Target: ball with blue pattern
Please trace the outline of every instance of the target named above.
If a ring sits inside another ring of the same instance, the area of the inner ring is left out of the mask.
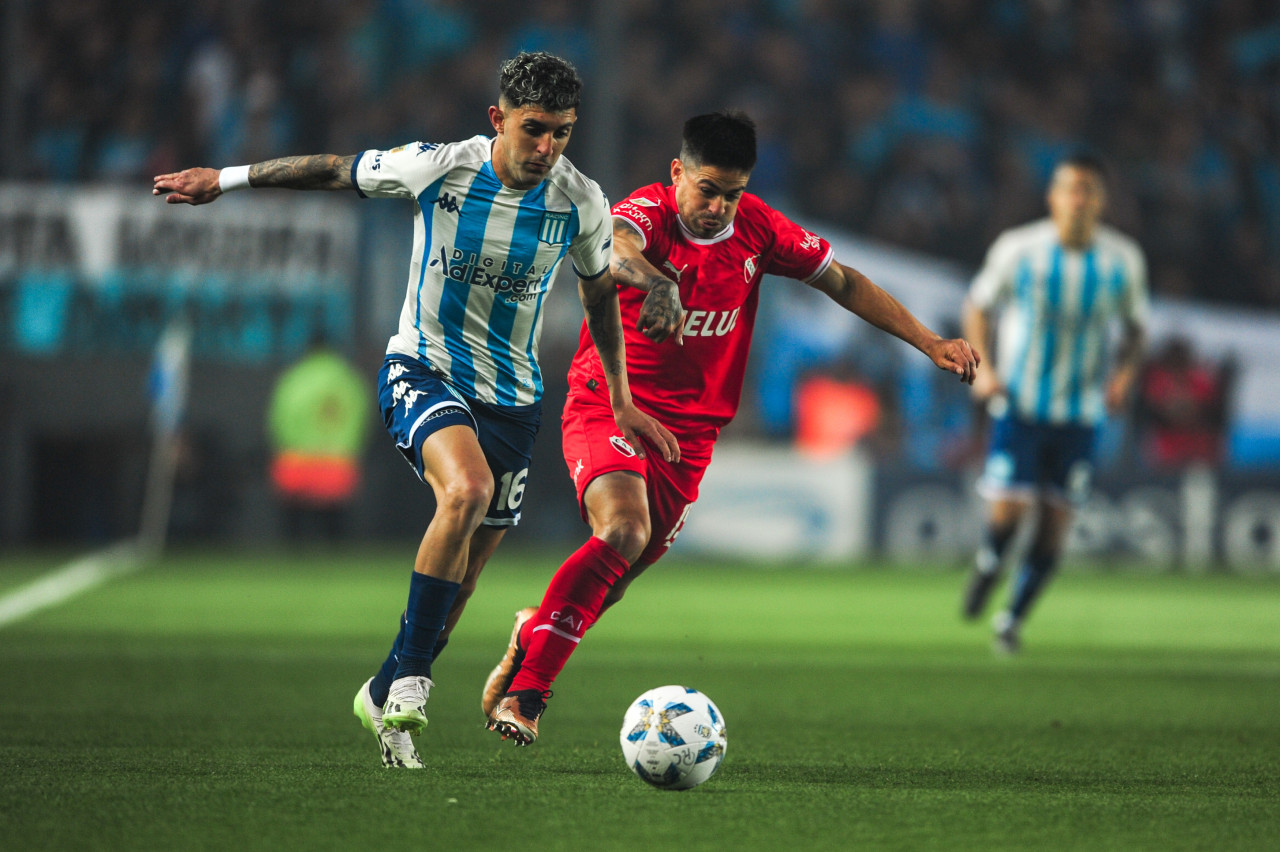
[[[725,719],[713,701],[698,690],[680,685],[668,685],[647,690],[633,702],[626,712],[620,734],[620,744],[627,764],[637,776],[654,787],[669,790],[687,790],[708,780],[719,768],[727,747]]]

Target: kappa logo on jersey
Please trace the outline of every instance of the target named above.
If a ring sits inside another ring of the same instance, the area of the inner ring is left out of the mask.
[[[439,143],[419,142],[417,148],[417,154],[420,155],[436,149],[439,147]]]
[[[683,334],[684,338],[703,336],[703,337],[722,336],[734,330],[740,311],[740,307],[730,311],[714,311],[692,310],[687,312]]]
[[[675,282],[679,285],[683,271],[688,268],[688,264],[678,268],[674,265],[670,259],[664,261],[664,266],[673,273]]]
[[[619,453],[627,457],[636,457],[636,452],[632,446],[622,436],[610,436],[610,442]]]
[[[747,283],[751,282],[755,275],[759,258],[759,254],[755,254],[747,258],[744,264],[744,278]]]
[[[535,300],[549,289],[544,280],[549,267],[538,268],[536,264],[526,264],[508,259],[498,260],[492,257],[468,253],[455,248],[452,258],[448,257],[442,244],[437,257],[432,258],[428,265],[432,268],[441,267],[449,279],[474,286],[487,286],[509,303]]]
[[[538,241],[552,245],[563,244],[566,240],[571,214],[547,211],[543,214],[539,230]]]
[[[436,205],[443,211],[447,213],[457,213],[460,208],[456,200],[456,196],[452,196],[447,193],[443,193],[432,202]]]

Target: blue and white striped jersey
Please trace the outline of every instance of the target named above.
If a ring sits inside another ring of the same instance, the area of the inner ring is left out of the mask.
[[[1141,248],[1131,239],[1110,227],[1098,225],[1092,245],[1084,250],[1065,249],[1051,220],[1044,219],[1003,232],[991,246],[983,266],[974,279],[969,294],[971,303],[985,312],[1000,311],[995,340],[999,375],[1007,390],[1010,410],[1033,422],[1096,425],[1105,415],[1104,395],[1112,336],[1117,319],[1145,328],[1149,312],[1146,264]]]
[[[406,296],[397,333],[390,338],[387,352],[414,356],[442,373],[463,394],[493,404],[519,406],[539,402],[544,387],[537,357],[544,303],[562,259],[568,253],[579,276],[590,280],[606,272],[611,254],[611,222],[608,202],[598,185],[577,171],[563,155],[538,186],[527,191],[504,187],[495,174],[491,158],[492,137],[480,136],[449,144],[416,143],[387,151],[371,150],[358,155],[352,169],[353,183],[362,196],[413,198],[416,202],[413,249]]]

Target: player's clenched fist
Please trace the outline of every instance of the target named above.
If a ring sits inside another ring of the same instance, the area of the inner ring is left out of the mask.
[[[674,335],[674,343],[683,344],[683,329],[685,314],[680,302],[678,289],[675,282],[664,281],[653,286],[643,302],[636,328],[653,341],[661,343]]]
[[[193,168],[154,177],[153,195],[160,196],[164,194],[166,203],[184,203],[194,205],[209,203],[218,198],[223,192],[219,180],[220,174],[219,170],[207,168]]]

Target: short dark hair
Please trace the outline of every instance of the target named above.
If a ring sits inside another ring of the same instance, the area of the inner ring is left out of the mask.
[[[499,80],[500,97],[512,108],[531,105],[540,107],[549,112],[564,112],[579,107],[582,82],[574,65],[563,58],[544,52],[522,52],[501,65]]]
[[[1070,150],[1058,159],[1055,168],[1055,172],[1058,167],[1069,166],[1088,170],[1093,172],[1104,181],[1107,179],[1107,168],[1100,154],[1088,147],[1079,147]]]
[[[707,165],[749,173],[757,162],[755,124],[745,113],[735,110],[723,110],[693,117],[684,124],[680,159],[688,164]]]

